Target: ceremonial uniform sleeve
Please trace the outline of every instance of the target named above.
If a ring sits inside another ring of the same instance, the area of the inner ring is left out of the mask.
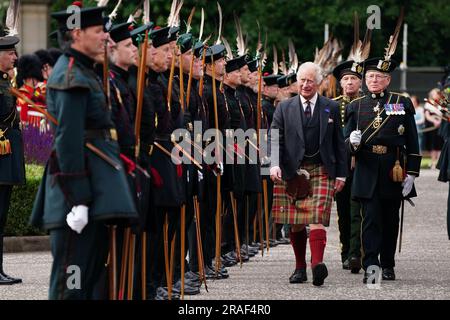
[[[417,127],[415,121],[414,115],[415,111],[411,101],[409,98],[404,98],[405,109],[406,113],[405,117],[406,117],[405,121],[406,145],[405,143],[407,157],[406,162],[406,168],[407,174],[419,176],[421,161],[422,157],[420,154],[418,139]]]
[[[271,163],[271,167],[280,166],[280,159],[283,159],[284,143],[284,126],[283,103],[281,103],[276,109],[274,113],[272,123],[268,135],[268,144],[269,142],[268,151],[268,155],[270,159]],[[277,130],[279,134],[275,134],[275,130]],[[276,157],[276,152],[278,152],[278,157]]]
[[[59,170],[57,174],[58,178],[63,185],[61,186],[68,202],[72,205],[88,205],[92,198],[92,192],[88,175],[88,171],[86,164],[84,133],[85,129],[85,122],[88,104],[88,91],[85,89],[75,88],[73,89],[59,91],[55,93],[55,98],[56,110],[58,110],[57,119],[59,123],[55,131],[55,148]]]
[[[355,154],[359,150],[359,146],[355,149],[350,142],[349,138],[351,133],[357,128],[357,116],[355,112],[355,107],[354,103],[350,103],[347,108],[346,113],[347,124],[346,125],[344,130],[344,134],[345,144],[347,148],[351,154]]]
[[[342,178],[348,176],[348,161],[346,147],[342,131],[339,110],[339,106],[337,103],[333,103],[335,105],[331,109],[332,114],[333,118],[333,143],[334,151],[336,158],[336,177],[340,177]]]

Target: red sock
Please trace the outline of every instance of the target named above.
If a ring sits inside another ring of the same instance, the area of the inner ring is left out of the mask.
[[[296,260],[296,269],[305,268],[306,268],[306,252],[307,236],[306,229],[301,230],[303,231],[298,232],[294,232],[290,231],[290,241],[294,251]]]
[[[323,261],[324,252],[326,244],[326,231],[322,229],[315,229],[310,231],[310,236],[309,243],[310,241],[311,259],[311,268],[314,268],[315,266]]]

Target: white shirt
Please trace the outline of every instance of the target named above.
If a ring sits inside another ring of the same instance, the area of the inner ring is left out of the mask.
[[[316,93],[310,100],[306,100],[301,94],[300,96],[299,94],[304,112],[307,106],[307,101],[311,102],[310,103],[311,111],[311,116],[313,115],[315,107],[318,97],[318,93]]]

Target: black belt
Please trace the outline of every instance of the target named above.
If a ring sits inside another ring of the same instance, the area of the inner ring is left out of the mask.
[[[97,139],[112,140],[117,141],[117,133],[116,129],[112,128],[110,129],[91,129],[85,130],[85,139],[89,140],[93,139]]]
[[[362,148],[362,150],[381,155],[390,153],[394,153],[397,152],[397,148],[401,148],[399,147],[392,146],[376,145],[363,145]]]

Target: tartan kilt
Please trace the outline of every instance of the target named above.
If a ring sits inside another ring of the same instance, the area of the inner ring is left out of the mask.
[[[329,226],[331,210],[333,201],[334,191],[334,184],[335,180],[329,178],[324,166],[320,165],[306,165],[301,167],[305,169],[310,173],[310,179],[312,194],[306,198],[301,200],[297,200],[294,205],[291,197],[286,194],[286,181],[279,182],[274,185],[272,211],[275,223],[292,225],[299,224],[321,224],[325,226]]]

